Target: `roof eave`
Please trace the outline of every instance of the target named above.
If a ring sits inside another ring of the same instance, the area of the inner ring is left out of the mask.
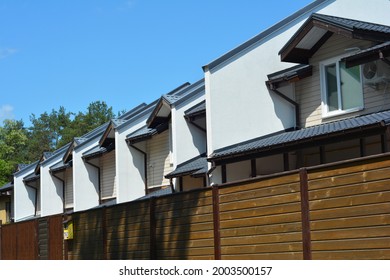
[[[245,151],[218,156],[211,156],[207,158],[208,161],[213,163],[216,165],[220,165],[239,161],[246,160],[253,157],[259,157],[263,156],[267,154],[275,154],[288,151],[302,147],[309,147],[306,145],[311,143],[317,145],[321,141],[325,141],[325,143],[330,143],[329,139],[333,138],[337,138],[343,136],[352,136],[356,134],[359,135],[363,132],[371,131],[377,129],[383,130],[388,124],[384,120],[373,124],[362,126],[355,128],[347,129],[325,134],[301,139],[274,145],[257,148],[253,149],[249,149]]]
[[[381,47],[377,47],[369,48],[368,50],[364,50],[353,55],[346,57],[342,59],[345,63],[347,68],[352,67],[370,62],[384,58],[390,56],[390,41],[389,41]]]
[[[339,23],[326,19],[323,15],[313,14],[303,24],[282,48],[279,52],[282,61],[285,62],[308,64],[309,60],[330,37],[334,34],[338,34],[347,38],[365,40],[376,42],[383,42],[390,39],[390,34],[385,33],[372,30],[365,30]],[[309,49],[296,48],[297,46],[314,27],[320,28],[326,31],[324,35],[318,39],[316,43]]]

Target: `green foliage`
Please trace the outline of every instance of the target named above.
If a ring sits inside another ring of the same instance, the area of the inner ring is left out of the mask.
[[[32,124],[32,127],[30,127],[30,135],[29,148],[30,158],[34,158],[36,159],[40,157],[43,151],[52,151],[58,148],[62,138],[63,133],[66,128],[70,126],[72,113],[66,112],[65,108],[61,106],[58,111],[53,109],[49,115],[46,111],[37,118],[33,113],[30,117],[30,120]]]
[[[108,107],[108,105],[103,101],[97,101],[89,104],[86,113],[79,112],[74,118],[72,122],[64,129],[62,135],[62,139],[59,143],[59,147],[71,141],[74,137],[81,136],[91,131],[97,127],[107,122],[111,119],[115,117],[112,107]]]
[[[30,116],[31,126],[27,130],[22,121],[8,120],[4,120],[2,128],[0,125],[0,186],[9,181],[18,163],[28,163],[39,159],[43,152],[48,151],[53,151],[72,141],[74,137],[79,137],[85,134],[106,122],[115,117],[112,107],[109,107],[104,101],[97,101],[89,104],[85,113],[80,112],[76,114],[68,111],[62,106],[57,110],[53,110],[49,113],[45,112],[38,116],[33,114]]]
[[[22,121],[8,120],[3,121],[3,127],[0,127],[0,186],[10,181],[11,176],[17,164],[22,162],[26,162],[28,156],[26,151],[28,140],[27,132]]]

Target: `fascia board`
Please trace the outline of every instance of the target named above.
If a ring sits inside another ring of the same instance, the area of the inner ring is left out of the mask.
[[[147,108],[145,108],[145,110],[136,115],[125,122],[117,127],[116,129],[117,131],[121,130],[126,127],[133,124],[135,122],[144,117],[149,116],[151,112],[155,107],[155,106],[159,100],[158,98],[157,100],[156,100],[147,106]]]
[[[26,173],[29,173],[34,172],[35,168],[39,161],[36,161],[30,164],[30,165],[19,171],[14,173],[15,178],[16,177],[21,176]]]

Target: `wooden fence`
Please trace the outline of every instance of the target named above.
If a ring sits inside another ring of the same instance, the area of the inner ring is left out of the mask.
[[[53,216],[16,223],[12,224],[2,225],[0,229],[0,259],[9,260],[16,260],[57,259],[63,259],[63,247],[62,218],[61,214]]]
[[[5,259],[142,259],[390,259],[390,154],[366,158],[293,171],[182,193],[121,204],[72,214],[74,229],[74,240],[62,241],[62,216],[56,216],[2,226],[0,230],[0,258]]]

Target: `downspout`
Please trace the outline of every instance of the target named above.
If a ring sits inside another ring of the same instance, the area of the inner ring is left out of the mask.
[[[132,144],[128,142],[128,145],[136,150],[141,153],[144,157],[144,169],[145,185],[145,195],[149,194],[148,193],[147,182],[148,184],[147,171],[147,153],[138,148]]]
[[[206,178],[206,186],[211,186],[210,180],[210,176],[212,172],[216,169],[216,166],[214,162],[212,162],[212,164],[211,168],[207,171],[205,176]]]
[[[95,167],[98,171],[98,191],[99,201],[99,205],[103,204],[102,203],[101,192],[101,171],[100,167],[93,164],[84,159],[84,162],[88,164],[93,167]]]
[[[55,178],[59,180],[62,184],[62,188],[63,202],[63,213],[65,213],[65,181],[57,176],[54,172],[50,171],[50,174]]]
[[[170,186],[172,193],[175,193],[175,191],[173,183],[173,178],[170,178]],[[182,186],[181,184],[180,186]]]
[[[266,82],[267,88],[274,93],[288,102],[294,106],[295,110],[295,111],[296,125],[295,123],[296,128],[299,128],[300,126],[300,108],[299,104],[279,91],[270,83]]]

